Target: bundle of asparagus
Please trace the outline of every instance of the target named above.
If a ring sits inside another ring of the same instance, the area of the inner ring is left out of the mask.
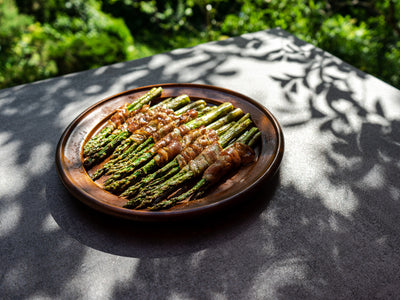
[[[197,195],[203,194],[208,187],[213,185],[228,171],[254,160],[253,148],[260,134],[257,128],[253,125],[249,114],[245,114],[239,107],[235,109],[231,103],[224,103],[218,106],[208,106],[204,100],[193,101],[186,95],[181,95],[175,98],[161,99],[162,88],[158,87],[151,90],[131,103],[116,110],[104,128],[84,145],[83,152],[84,166],[88,171],[96,166],[95,172],[91,172],[91,176],[94,181],[101,180],[104,189],[127,199],[126,208],[158,210],[168,208],[186,199],[193,199]],[[195,178],[200,178],[197,183],[193,185]],[[160,102],[151,106],[153,100]]]

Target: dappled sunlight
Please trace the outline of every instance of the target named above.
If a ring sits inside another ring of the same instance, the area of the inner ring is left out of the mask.
[[[112,299],[113,286],[119,284],[128,286],[127,282],[129,282],[131,274],[135,272],[136,263],[132,261],[128,261],[126,258],[112,257],[99,253],[98,258],[93,259],[92,251],[88,251],[80,263],[81,272],[78,273],[70,279],[70,281],[65,283],[66,290],[75,291],[77,298],[100,299]],[[93,266],[99,266],[101,271],[99,272],[91,272],[90,269]],[[120,264],[124,264],[124,268],[120,268]],[[109,262],[106,265],[105,262]]]
[[[379,165],[375,165],[363,176],[365,177],[361,178],[359,182],[356,182],[357,186],[361,188],[367,186],[372,189],[376,189],[378,190],[384,188],[385,184],[385,171],[383,167]]]
[[[375,290],[383,295],[390,294],[399,282],[393,277],[394,265],[400,265],[400,255],[393,251],[398,243],[397,234],[400,229],[397,212],[400,192],[398,183],[400,140],[399,114],[389,104],[398,103],[395,96],[383,98],[365,75],[320,50],[303,43],[281,30],[273,30],[157,55],[152,57],[52,79],[47,81],[0,91],[0,117],[4,125],[0,130],[0,156],[8,159],[0,161],[0,173],[9,175],[0,177],[0,241],[2,248],[3,275],[2,290],[18,298],[40,297],[47,298],[121,298],[139,295],[150,298],[217,298],[236,299],[289,298],[300,295],[306,298],[323,298],[329,292],[347,299],[354,291],[363,297],[371,296],[365,292],[379,280],[388,284]],[[87,207],[68,193],[58,178],[53,161],[57,143],[64,130],[82,111],[101,100],[123,91],[141,86],[168,82],[189,82],[213,84],[240,92],[265,105],[280,120],[285,136],[285,153],[281,168],[274,178],[264,184],[248,201],[214,216],[168,224],[137,223],[106,216]],[[199,282],[208,289],[198,291]],[[372,85],[359,86],[364,79]],[[27,101],[28,95],[35,99],[35,103]]]
[[[51,164],[53,160],[52,153],[52,147],[49,143],[44,143],[37,146],[33,147],[31,151],[32,151],[28,162],[27,161],[26,167],[33,176],[38,175],[40,175],[46,172],[51,168]]]
[[[335,139],[329,134],[320,135],[320,132],[313,126],[301,125],[294,130],[289,128],[285,133],[286,140],[285,167],[281,169],[282,175],[282,183],[285,185],[292,185],[304,195],[311,198],[321,198],[325,207],[333,211],[348,217],[358,208],[358,200],[353,193],[351,189],[347,186],[347,182],[332,182],[325,174],[335,173],[340,166],[332,166],[330,161],[321,155],[325,149],[332,148],[329,146]],[[286,161],[291,161],[291,164],[287,164]]]
[[[0,208],[0,238],[4,238],[9,235],[13,233],[17,228],[19,222],[22,215],[22,209],[19,203],[4,203]]]
[[[297,46],[263,41],[264,33],[259,33],[260,40],[242,39],[237,44],[230,40],[153,56],[148,62],[148,71],[131,69],[137,85],[164,82],[189,81],[219,85],[242,92],[260,102],[277,115],[284,128],[286,145],[284,160],[279,175],[279,184],[271,185],[269,195],[264,188],[257,196],[253,205],[238,210],[217,220],[164,227],[138,224],[131,226],[123,222],[110,220],[72,203],[65,203],[65,193],[56,193],[51,204],[52,215],[60,226],[81,243],[105,253],[117,255],[122,259],[137,258],[125,261],[131,274],[122,271],[119,278],[97,279],[105,285],[95,285],[100,290],[112,287],[114,297],[136,294],[151,296],[151,291],[163,286],[165,299],[177,295],[187,299],[199,294],[207,298],[224,294],[228,299],[234,297],[262,296],[320,295],[321,290],[350,289],[351,283],[342,281],[359,275],[360,269],[370,273],[375,266],[356,267],[349,261],[357,259],[358,253],[347,253],[349,245],[358,248],[371,260],[373,251],[365,248],[370,244],[384,249],[392,243],[390,235],[380,242],[383,233],[375,228],[366,233],[365,224],[355,224],[355,216],[364,212],[362,198],[357,189],[357,181],[348,180],[353,175],[343,176],[342,173],[364,165],[363,158],[357,150],[360,139],[357,133],[367,117],[358,117],[358,112],[363,111],[358,92],[352,92],[346,82],[350,76],[336,68],[337,59],[323,56],[323,52],[304,44],[305,53],[295,56],[302,44]],[[351,143],[349,151],[337,151],[338,140]],[[284,76],[286,85],[277,80],[282,68],[294,71]],[[71,280],[71,287],[80,280],[87,281],[89,277],[81,273]],[[343,123],[342,115],[353,115],[354,123]],[[199,281],[208,286],[207,290],[194,292]],[[120,76],[126,88],[131,87],[128,78],[128,74]],[[320,75],[326,64],[329,69],[323,84]],[[313,58],[322,59],[314,65],[302,65],[303,60],[312,62]],[[252,71],[245,73],[239,72],[243,64]],[[360,289],[366,288],[373,279],[366,279]],[[367,236],[367,245],[360,244],[361,236]],[[315,90],[320,91],[316,99],[309,97]],[[339,99],[333,101],[336,91],[341,91]],[[349,111],[355,102],[356,111]],[[271,37],[279,39],[280,32]],[[358,72],[351,71],[353,76],[358,77]],[[183,282],[177,282],[177,278],[185,278]],[[224,50],[231,55],[220,55]],[[112,259],[104,254],[104,260]],[[121,83],[116,83],[110,92]],[[388,263],[383,262],[379,265],[383,267]],[[264,46],[257,49],[256,44]],[[223,245],[230,245],[229,250]]]
[[[13,157],[13,159],[5,161],[0,164],[0,173],[9,175],[7,177],[3,176],[0,177],[0,195],[5,197],[6,196],[12,196],[24,190],[27,180],[23,170],[19,169],[12,168],[12,165],[16,163],[17,158],[12,155],[14,153],[18,153],[18,149],[22,146],[22,141],[10,141],[13,134],[4,132],[0,134],[1,143],[0,146],[0,157]],[[12,184],[16,182],[19,184]]]
[[[284,259],[272,264],[262,272],[256,276],[252,285],[251,294],[254,297],[258,299],[266,299],[279,298],[287,293],[283,291],[289,286],[298,286],[298,289],[307,289],[307,286],[300,286],[305,284],[304,283],[299,286],[299,282],[303,282],[307,277],[307,269],[306,262],[299,258],[292,258]],[[299,297],[301,294],[296,293]]]
[[[281,226],[278,216],[278,211],[275,209],[270,209],[262,215],[261,214],[260,219],[265,220],[268,224],[270,226]]]
[[[282,50],[282,57],[291,58],[293,72],[279,75],[271,75],[272,79],[281,85],[286,101],[280,104],[286,110],[279,110],[283,125],[289,125],[286,131],[287,142],[289,146],[286,155],[295,165],[288,165],[285,169],[283,178],[300,189],[306,195],[320,197],[327,208],[347,216],[353,215],[360,206],[359,199],[362,195],[358,195],[354,186],[367,187],[372,190],[388,184],[384,175],[387,169],[381,165],[374,167],[375,161],[363,161],[365,151],[375,153],[378,147],[385,147],[384,143],[374,143],[372,148],[365,148],[363,143],[368,141],[362,137],[367,134],[369,138],[379,128],[386,129],[386,135],[391,129],[391,120],[385,116],[385,112],[388,108],[384,100],[375,96],[378,91],[373,91],[371,86],[352,85],[358,75],[364,79],[365,75],[353,69],[336,58],[323,53],[316,49],[310,52],[307,45],[303,48],[301,43],[295,52]],[[354,170],[365,169],[365,174],[354,177]],[[396,160],[394,156],[386,158],[392,161]],[[380,134],[385,135],[385,130],[380,130]],[[302,136],[301,141],[295,136]],[[372,93],[365,93],[366,89]],[[303,91],[303,97],[299,92]],[[304,94],[307,90],[309,95]]]
[[[96,94],[102,90],[102,87],[100,85],[96,84],[90,86],[85,89],[84,88],[84,93],[87,94]]]
[[[79,116],[75,113],[78,111],[82,111],[82,108],[86,108],[86,106],[81,103],[77,102],[73,102],[73,103],[68,104],[59,112],[59,116],[60,117],[55,120],[55,125],[61,129],[63,129],[67,127],[72,121],[74,116],[76,117]]]
[[[51,232],[60,230],[60,229],[54,219],[51,215],[50,213],[43,221],[41,229],[46,233],[51,233]]]
[[[23,191],[30,179],[28,176],[32,177],[43,174],[49,170],[53,159],[51,151],[52,146],[47,143],[44,143],[37,146],[32,147],[29,157],[22,162],[15,160],[8,160],[8,164],[0,164],[0,171],[9,176],[0,178],[0,196],[11,196]],[[0,155],[3,157],[16,157],[12,154],[22,152],[19,150],[23,147],[23,141],[19,141],[7,142],[7,140],[11,138],[11,136],[3,133],[2,136],[8,136],[5,143],[0,144]],[[11,167],[11,164],[18,164],[18,168]]]
[[[325,206],[332,211],[339,213],[347,217],[351,217],[353,212],[358,208],[358,200],[354,194],[346,185],[340,186],[332,186],[330,189],[329,187],[325,190],[320,188],[318,183],[314,188],[320,191],[321,195],[323,192],[327,193],[322,200]]]

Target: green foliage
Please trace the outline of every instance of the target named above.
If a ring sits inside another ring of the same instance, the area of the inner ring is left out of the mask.
[[[242,0],[236,2],[241,4],[240,10],[227,15],[220,28],[222,34],[229,35],[238,35],[243,33],[278,27],[288,31],[300,38],[334,54],[347,62],[364,71],[372,74],[388,82],[396,87],[400,87],[400,76],[398,72],[400,65],[399,53],[400,33],[400,0],[390,0],[350,3],[346,1],[308,1],[292,0],[250,1]]]
[[[52,23],[42,23],[37,20],[35,15],[30,16],[19,13],[18,9],[13,0],[0,0],[2,18],[0,22],[1,47],[0,58],[1,67],[0,72],[0,88],[14,85],[77,71],[84,70],[133,58],[133,37],[122,19],[111,17],[100,10],[100,3],[93,1],[38,1],[25,8],[26,13],[32,13],[39,10],[38,18]]]
[[[34,22],[34,18],[20,13],[12,0],[0,0],[0,81],[0,87],[5,87],[49,77],[57,74],[54,62],[46,60],[46,57],[49,52],[46,35],[43,33],[43,29],[40,24]]]
[[[369,57],[373,56],[379,46],[377,42],[373,40],[372,32],[369,30],[364,22],[357,24],[357,20],[349,16],[335,15],[324,21],[317,35],[317,39],[318,43],[321,48],[330,49],[336,56],[343,57],[350,63],[357,61],[359,62],[358,67],[362,70],[366,71],[371,64],[368,60]]]
[[[385,54],[385,65],[381,73],[376,72],[376,75],[381,77],[386,80],[390,83],[392,83],[398,87],[400,87],[400,74],[398,70],[400,70],[400,41],[396,41],[398,42],[394,45],[391,45],[387,52]]]
[[[334,1],[314,0],[303,1],[299,0],[96,0],[0,0],[0,88],[49,77],[96,67],[106,64],[137,58],[182,47],[187,47],[205,42],[276,27],[286,30],[300,38],[334,54],[351,64],[388,82],[396,87],[400,87],[400,76],[397,71],[400,66],[400,0],[363,1],[351,2],[343,0]]]
[[[51,59],[55,61],[58,67],[59,72],[63,74],[97,67],[115,62],[127,60],[132,58],[132,48],[133,40],[131,35],[123,20],[110,17],[94,7],[87,7],[85,17],[85,19],[78,17],[71,18],[64,15],[59,16],[55,21],[52,27],[47,25],[49,36],[53,42],[51,46]]]

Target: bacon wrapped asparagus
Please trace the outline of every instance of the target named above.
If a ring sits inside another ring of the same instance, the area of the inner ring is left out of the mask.
[[[136,168],[148,162],[157,154],[157,151],[166,146],[175,138],[180,138],[191,130],[210,123],[214,121],[224,115],[228,113],[233,109],[233,105],[230,103],[223,103],[215,109],[191,121],[176,128],[160,140],[148,151],[136,159],[130,164],[118,172],[114,174],[108,179],[105,182],[104,189],[112,191],[119,189],[114,182],[130,174],[136,170]]]
[[[229,122],[230,127],[226,130],[216,131],[213,130],[213,123],[208,127],[201,130],[201,135],[191,144],[186,147],[169,163],[155,172],[146,177],[139,183],[129,188],[120,195],[127,198],[131,198],[141,191],[141,194],[146,194],[151,188],[147,185],[152,181],[162,176],[165,181],[169,176],[174,175],[182,169],[204,150],[209,145],[220,140],[224,146],[233,138],[240,135],[251,123],[248,113],[237,122]],[[235,117],[239,117],[243,112],[240,110],[235,110],[229,117],[225,119],[227,121]],[[135,201],[130,203],[133,207],[135,202],[136,203],[140,202],[140,194]],[[169,172],[172,168],[175,172]],[[167,173],[168,171],[168,176],[163,175]]]
[[[134,131],[124,142],[127,145],[124,150],[119,151],[118,149],[115,150],[108,163],[94,173],[92,177],[94,181],[106,173],[111,174],[126,166],[144,147],[148,145],[150,147],[154,145],[154,140],[153,136],[162,131],[166,132],[165,126],[172,130],[171,125],[178,126],[192,120],[198,116],[198,112],[194,109],[190,109],[179,116],[173,113],[167,114],[160,114],[155,118],[146,124]],[[137,148],[141,146],[142,148]]]
[[[214,141],[218,140],[218,135],[225,134],[226,130],[221,130],[218,134],[213,130],[220,128],[225,124],[232,124],[233,121],[240,117],[243,113],[241,109],[236,109],[204,128],[202,127],[190,131],[180,139],[175,138],[169,143],[157,151],[157,153],[151,161],[135,172],[131,175],[116,182],[105,188],[114,191],[122,191],[134,183],[137,179],[150,173],[152,173],[139,185],[142,186],[148,183],[152,180],[169,171],[170,169],[178,166],[181,167],[197,155],[209,144]],[[123,193],[123,197],[132,197],[138,187],[134,187]],[[153,172],[157,167],[159,171]],[[164,166],[167,162],[168,164]]]
[[[110,119],[105,127],[96,135],[89,140],[85,145],[83,149],[83,153],[84,157],[96,152],[108,141],[107,137],[112,133],[114,129],[118,128],[128,118],[132,112],[134,112],[139,109],[144,105],[150,103],[152,100],[161,95],[162,91],[162,87],[155,87],[145,94],[134,101],[133,103],[124,105],[118,109],[116,111]]]
[[[249,164],[254,161],[255,155],[254,151],[252,148],[260,136],[258,129],[254,127],[242,136],[243,137],[222,151],[217,160],[208,167],[204,172],[201,179],[192,187],[185,192],[175,197],[165,199],[149,208],[151,211],[157,210],[166,209],[171,207],[182,201],[191,199],[195,196],[199,197],[205,193],[205,191],[220,181],[224,176],[243,165]]]
[[[168,102],[163,106],[159,106],[154,108],[147,105],[137,110],[132,116],[130,115],[119,127],[116,131],[116,136],[97,152],[85,158],[84,163],[85,168],[90,168],[94,165],[101,161],[106,157],[112,153],[119,144],[133,133],[137,129],[141,126],[147,123],[157,117],[159,111],[165,112],[169,109],[171,111],[170,113],[186,104],[190,103],[190,98],[186,95],[181,95],[173,100]]]
[[[161,184],[155,189],[144,189],[132,200],[127,202],[126,207],[140,209],[151,205],[175,190],[184,183],[199,176],[211,164],[216,160],[221,150],[229,145],[231,141],[239,136],[252,124],[247,113],[242,119],[216,141],[209,145],[198,155],[192,158],[180,169],[178,173]]]
[[[84,167],[89,169],[107,159],[109,160],[90,175],[94,181],[104,175],[108,176],[103,184],[103,188],[128,199],[126,207],[139,209],[146,208],[153,210],[165,209],[185,199],[190,199],[201,193],[214,184],[226,172],[237,167],[246,162],[245,156],[252,152],[244,144],[253,145],[259,135],[256,128],[242,134],[252,123],[249,114],[244,115],[240,109],[234,109],[231,103],[224,103],[218,106],[207,106],[204,100],[192,101],[185,94],[175,98],[169,98],[151,106],[150,101],[161,95],[162,88],[154,88],[131,104],[122,106],[112,115],[105,128],[85,144],[83,149]],[[187,183],[200,176],[200,180],[192,188],[187,188]],[[168,199],[169,194],[178,190],[183,191],[179,195]],[[235,121],[242,116],[241,120]]]

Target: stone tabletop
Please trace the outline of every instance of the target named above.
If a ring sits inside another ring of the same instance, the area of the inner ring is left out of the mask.
[[[121,63],[6,89],[0,90],[0,294],[2,299],[370,299],[397,299],[400,294],[400,91],[321,50],[296,38],[283,30],[273,29]],[[111,95],[140,86],[162,83],[187,83],[214,85],[239,92],[261,103],[276,116],[282,126],[285,138],[285,153],[279,172],[244,203],[215,215],[184,222],[158,224],[134,222],[110,217],[90,209],[70,195],[58,178],[54,160],[57,144],[65,128],[86,108]]]

